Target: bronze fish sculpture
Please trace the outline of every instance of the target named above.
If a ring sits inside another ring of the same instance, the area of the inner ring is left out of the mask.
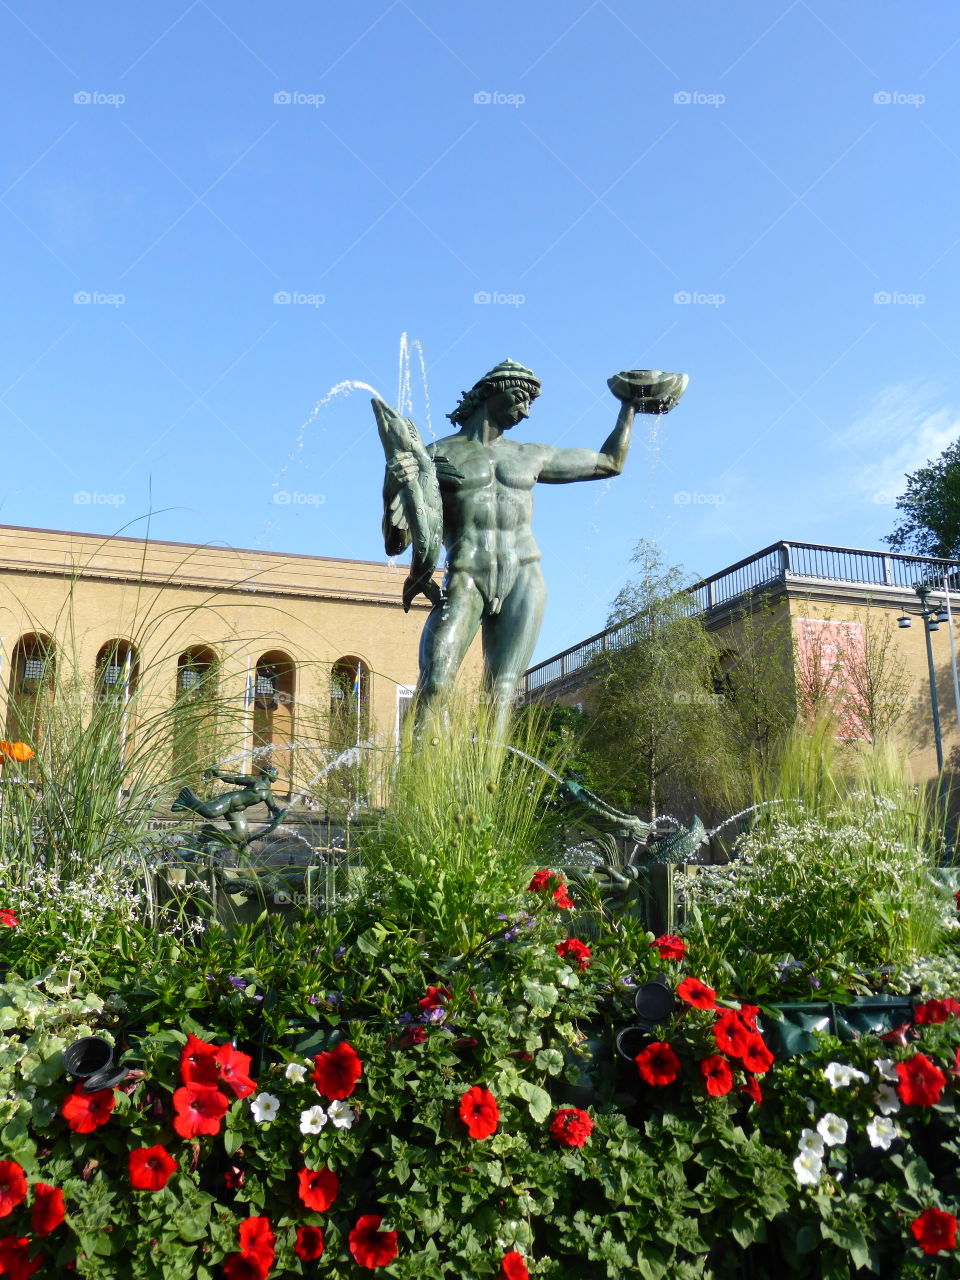
[[[413,421],[405,417],[376,397],[372,404],[387,463],[383,494],[384,504],[383,533],[387,555],[398,555],[412,542],[413,553],[410,571],[403,586],[402,597],[404,611],[408,612],[415,597],[422,593],[434,606],[443,602],[443,592],[433,577],[442,547],[443,510],[435,462],[452,471],[445,459],[433,459],[428,453]],[[402,454],[409,455],[402,473],[390,466]]]

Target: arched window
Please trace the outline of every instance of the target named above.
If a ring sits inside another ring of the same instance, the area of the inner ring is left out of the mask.
[[[265,653],[257,660],[252,679],[254,764],[271,764],[279,771],[275,789],[279,794],[289,794],[292,789],[294,728],[295,724],[296,669],[293,660],[284,652],[276,650]]]
[[[136,691],[139,675],[139,662],[136,649],[131,643],[123,639],[112,639],[102,646],[96,657],[96,675],[97,693],[103,699],[127,705]]]
[[[179,782],[197,786],[204,770],[217,765],[217,698],[219,678],[219,662],[216,654],[210,647],[197,645],[180,654],[177,663],[174,703],[173,736],[173,767]]]
[[[370,718],[370,668],[357,656],[344,656],[331,667],[329,727],[331,747],[336,750],[342,750],[351,745],[358,745],[366,739]]]
[[[15,645],[11,656],[6,729],[6,737],[11,740],[25,741],[36,748],[43,734],[44,722],[54,696],[56,679],[56,657],[54,643],[48,635],[30,633],[21,637]]]

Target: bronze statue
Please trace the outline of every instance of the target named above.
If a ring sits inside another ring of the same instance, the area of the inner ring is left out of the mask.
[[[254,839],[272,833],[287,811],[278,806],[270,789],[278,776],[277,768],[264,764],[253,775],[229,774],[210,768],[203,773],[206,779],[214,778],[242,789],[228,792],[207,801],[202,800],[189,786],[183,787],[171,807],[173,811],[191,810],[209,821],[200,830],[200,840],[243,848]],[[251,833],[243,811],[261,803],[266,806],[271,819],[263,828]],[[212,819],[225,818],[230,829],[226,831],[212,825]]]
[[[416,703],[417,725],[422,726],[444,696],[452,691],[458,670],[479,628],[482,632],[486,684],[494,705],[496,732],[503,734],[518,683],[533,656],[547,597],[531,526],[533,486],[609,478],[621,473],[627,456],[635,413],[666,413],[677,403],[687,386],[687,376],[636,369],[613,376],[607,384],[622,404],[615,426],[599,451],[508,440],[505,435],[529,415],[530,404],[541,392],[536,374],[512,360],[504,360],[465,392],[449,418],[459,430],[424,447],[414,424],[377,398],[372,403],[387,459],[384,487],[384,538],[387,555],[398,555],[413,541],[415,558],[403,594],[405,608],[420,591],[434,603],[422,632]],[[442,541],[448,555],[442,592],[432,578]]]

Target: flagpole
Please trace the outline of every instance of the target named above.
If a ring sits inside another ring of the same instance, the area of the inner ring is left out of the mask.
[[[943,584],[948,623],[948,632],[950,644],[952,674],[954,690],[955,704],[958,726],[960,726],[960,679],[958,679],[958,670],[956,648],[954,636],[950,594],[948,583],[948,575],[944,572]]]

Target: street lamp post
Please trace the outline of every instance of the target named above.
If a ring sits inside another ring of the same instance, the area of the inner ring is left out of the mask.
[[[931,588],[923,583],[915,585],[915,589],[920,601],[920,610],[904,610],[898,621],[900,628],[908,628],[913,624],[911,615],[923,618],[928,666],[929,687],[938,767],[938,773],[942,773],[944,762],[938,698],[931,640],[930,636],[932,632],[939,630],[940,623],[948,619],[945,606],[934,606],[927,603]]]

